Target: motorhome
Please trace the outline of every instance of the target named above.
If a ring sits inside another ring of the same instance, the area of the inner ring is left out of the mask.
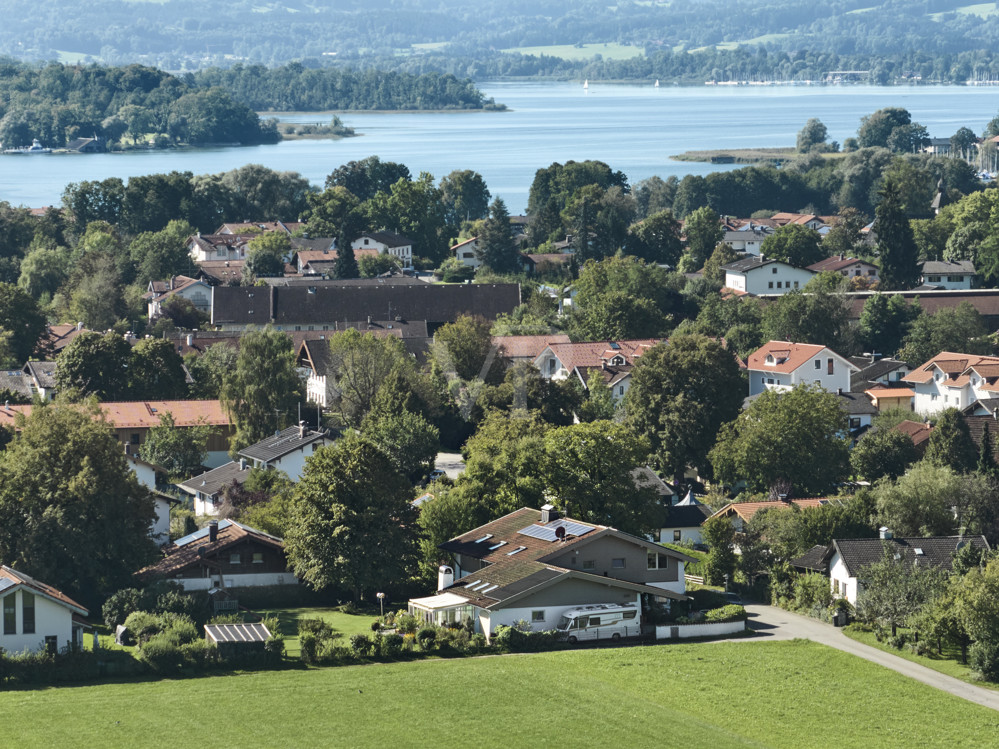
[[[640,610],[636,603],[630,604],[596,604],[565,610],[556,627],[557,631],[570,643],[587,640],[610,639],[618,640],[623,637],[638,636],[641,632]]]

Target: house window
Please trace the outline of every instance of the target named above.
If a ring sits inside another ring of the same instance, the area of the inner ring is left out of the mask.
[[[799,288],[799,282],[797,281],[794,282],[794,287],[795,289]]]
[[[140,433],[132,433],[130,436],[130,441],[133,446],[140,445]]]
[[[595,560],[584,560],[583,565],[583,570],[595,570]]]
[[[777,267],[773,267],[772,270],[772,274],[777,274],[778,270]]]
[[[658,554],[654,552],[649,552],[647,555],[647,569],[652,570],[657,569],[658,558]]]
[[[545,622],[545,610],[533,610],[531,613],[531,622]]]
[[[3,634],[8,635],[12,635],[16,634],[16,593],[12,593],[3,599]]]
[[[27,591],[22,591],[22,628],[23,634],[35,634],[35,598],[34,594]]]
[[[778,281],[776,285],[778,289],[782,288],[782,282],[780,281]]]
[[[849,418],[849,425],[851,429],[855,429],[861,427],[861,422],[860,418]]]
[[[773,289],[774,287],[774,285],[772,281],[770,281],[768,285],[768,288]]]
[[[612,568],[617,569],[624,569],[626,565],[626,561],[625,558],[612,558]]]
[[[941,280],[941,276],[937,275],[932,275],[927,278],[931,282],[938,282]]]
[[[230,565],[241,565],[241,558],[240,553],[230,553]]]
[[[831,357],[827,361],[827,374],[831,375],[834,374],[834,361]]]
[[[816,359],[815,361],[814,359],[814,369],[818,370],[821,369],[821,361],[820,359]]]
[[[674,530],[673,533],[673,540],[676,544],[682,540],[682,534],[681,530]]]
[[[768,378],[767,380],[767,384],[774,384],[774,379],[772,378]]]
[[[948,276],[947,278],[948,282],[962,282],[964,281],[964,277],[962,276]]]
[[[252,556],[252,564],[263,564],[264,560],[263,553],[259,552],[255,552]]]

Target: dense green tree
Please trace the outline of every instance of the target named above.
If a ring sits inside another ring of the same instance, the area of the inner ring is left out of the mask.
[[[522,414],[531,411],[547,424],[555,426],[564,426],[574,423],[578,413],[581,421],[586,421],[582,414],[584,405],[582,389],[574,378],[560,380],[546,379],[530,362],[519,362],[507,370],[499,386],[481,388],[476,404],[484,410],[495,409]]]
[[[85,181],[67,184],[62,196],[62,205],[71,214],[72,224],[78,234],[82,234],[91,222],[100,221],[115,225],[121,220],[124,203],[125,185],[124,181],[117,177],[111,177],[101,181]]]
[[[208,442],[213,428],[206,424],[176,428],[172,414],[167,413],[160,415],[160,425],[149,429],[140,447],[139,454],[143,460],[163,468],[173,477],[189,478],[202,468],[206,459]]]
[[[395,469],[388,457],[371,442],[361,437],[348,434],[332,445],[322,448],[307,459],[305,469],[296,489],[292,513],[293,521],[285,538],[289,562],[296,575],[315,589],[339,588],[349,590],[357,601],[389,582],[406,580],[415,561],[418,533],[415,508],[410,504],[411,487]]]
[[[910,125],[911,117],[908,111],[903,108],[895,107],[887,107],[878,110],[870,115],[864,116],[861,120],[861,125],[858,131],[858,140],[861,148],[878,147],[888,147],[889,139],[896,128]]]
[[[236,368],[237,352],[235,348],[227,342],[223,341],[210,346],[201,355],[191,354],[185,357],[185,362],[194,382],[190,387],[192,397],[203,399],[215,399],[219,398],[225,376]]]
[[[879,429],[865,434],[851,452],[850,457],[851,464],[858,475],[871,482],[887,476],[894,479],[903,474],[919,457],[911,438],[905,433],[891,429]]]
[[[410,181],[401,179],[393,184],[388,191],[380,191],[365,204],[370,228],[388,228],[413,240],[414,253],[439,264],[447,255],[446,219],[440,192],[429,173],[423,172],[416,180]]]
[[[877,237],[877,250],[881,260],[881,287],[888,290],[913,288],[917,284],[919,275],[918,255],[911,227],[905,214],[901,201],[898,185],[890,180],[885,180],[879,192],[879,201],[875,214],[874,231]]]
[[[490,193],[481,174],[467,169],[453,171],[441,179],[439,186],[442,201],[445,207],[445,220],[455,233],[464,221],[473,221],[485,218],[490,212]],[[509,234],[509,220],[507,220],[507,233]]]
[[[913,564],[905,560],[896,560],[890,547],[886,547],[879,561],[864,567],[862,571],[863,586],[858,596],[857,608],[859,616],[865,621],[889,626],[894,638],[898,626],[902,626],[911,620],[938,594],[943,591],[946,581],[946,574],[940,567]]]
[[[408,182],[411,178],[410,170],[404,165],[393,162],[384,162],[377,156],[371,156],[359,161],[351,161],[339,167],[326,177],[325,189],[343,187],[361,201],[371,200],[378,192],[388,192],[395,183],[401,180]]]
[[[478,237],[478,247],[476,255],[486,268],[497,273],[517,273],[520,269],[519,254],[511,232],[509,214],[502,198],[496,198],[489,207],[489,217],[484,221]]]
[[[419,543],[420,547],[420,571],[427,584],[436,584],[438,569],[441,564],[451,564],[450,555],[439,548],[445,542],[493,519],[487,514],[485,506],[470,489],[470,485],[464,484],[455,488],[436,487],[431,499],[420,506],[419,525],[422,532]]]
[[[360,269],[352,247],[351,243],[347,242],[339,246],[333,268],[332,276],[337,279],[351,279],[360,277]]]
[[[412,482],[430,474],[440,448],[439,431],[421,415],[404,409],[396,412],[374,411],[367,416],[361,428],[361,434],[381,450],[389,459],[396,471]]]
[[[862,309],[857,332],[858,343],[864,351],[880,353],[892,357],[899,351],[912,323],[920,314],[921,310],[918,305],[908,303],[901,295],[891,295],[875,294],[866,300]]]
[[[233,201],[227,212],[230,217],[252,218],[258,220],[295,221],[306,208],[306,201],[313,191],[308,179],[296,172],[278,172],[258,164],[248,164],[218,175],[222,186],[226,188]]]
[[[915,365],[925,362],[942,351],[959,351],[969,354],[993,354],[993,346],[988,337],[988,330],[980,314],[966,301],[953,308],[941,309],[932,315],[922,314],[916,317],[903,341],[903,345],[899,353],[900,358]]]
[[[715,446],[708,455],[717,478],[729,484],[744,480],[751,491],[768,491],[782,494],[794,492],[819,493],[827,491],[848,474],[849,456],[846,417],[835,396],[814,385],[800,385],[786,392],[767,390],[733,421],[722,426]]]
[[[810,118],[802,129],[798,133],[796,141],[796,150],[802,153],[804,153],[814,149],[818,150],[825,145],[828,135],[827,127],[818,118]]]
[[[757,512],[750,521],[748,530],[765,540],[771,554],[778,560],[787,561],[804,553],[816,545],[829,546],[834,539],[849,538],[874,538],[877,532],[870,524],[867,504],[861,497],[852,497],[814,507],[801,508],[795,505],[779,505],[764,511]]]
[[[679,183],[677,177],[671,176],[664,180],[657,176],[654,176],[637,182],[632,191],[638,207],[638,219],[644,219],[665,211],[672,209],[674,199]]]
[[[718,244],[704,265],[703,274],[705,279],[720,285],[724,285],[725,275],[724,266],[737,260],[740,256],[729,246],[723,242]]]
[[[154,516],[153,503],[148,491],[140,485],[126,463],[120,443],[95,404],[80,406],[57,403],[34,407],[30,416],[19,424],[19,435],[0,456],[0,562],[21,570],[53,586],[89,606],[128,584],[133,573],[155,558],[155,547],[149,535]]]
[[[124,287],[123,280],[114,256],[105,252],[95,252],[87,254],[75,263],[71,277],[63,288],[63,293],[68,294],[68,318],[82,323],[87,327],[94,330],[107,330],[128,313],[124,297]]]
[[[594,185],[602,192],[616,186],[626,193],[628,189],[627,176],[622,172],[613,170],[605,163],[598,161],[568,162],[564,164],[554,163],[546,168],[537,170],[529,192],[527,214],[530,219],[528,230],[531,243],[536,246],[548,240],[561,239],[565,229],[562,213],[573,199],[579,201],[581,188]],[[581,201],[579,207],[584,207]],[[577,211],[577,217],[582,213]]]
[[[270,435],[294,420],[294,410],[301,401],[303,387],[297,371],[291,337],[266,325],[263,329],[247,331],[241,338],[235,368],[224,376],[220,397],[221,403],[236,429],[230,449],[233,453]]]
[[[760,250],[762,255],[779,260],[800,268],[804,268],[825,258],[825,254],[821,245],[821,235],[816,231],[804,225],[791,223],[778,228],[762,242]]]
[[[717,341],[699,336],[676,336],[668,342],[652,347],[640,357],[632,372],[632,382],[626,402],[627,419],[636,432],[649,440],[651,452],[658,467],[681,483],[689,465],[707,472],[707,456],[721,425],[735,418],[739,411],[745,389],[734,354]]]
[[[312,236],[335,237],[337,248],[349,246],[367,227],[367,218],[364,213],[361,202],[356,196],[343,186],[328,187],[323,193],[314,193],[307,196],[309,208],[305,215],[307,231]]]
[[[918,536],[951,535],[958,526],[958,522],[955,518],[954,508],[963,508],[966,503],[967,481],[948,467],[936,465],[927,461],[921,461],[911,467],[909,471],[894,481],[886,479],[879,483],[873,490],[876,503],[876,517],[878,523],[889,528],[898,536]]]
[[[977,142],[977,137],[971,129],[966,127],[961,127],[951,136],[950,141],[951,150],[958,155],[964,156],[970,153],[972,148]]]
[[[56,369],[55,379],[60,392],[73,392],[83,395],[95,394],[100,401],[116,401],[126,399],[129,391],[129,366],[131,358],[131,348],[121,335],[111,332],[104,334],[88,331],[78,335],[64,348],[59,357],[59,365]]]
[[[935,465],[949,467],[957,473],[967,473],[975,469],[977,461],[977,450],[966,423],[957,408],[948,408],[938,414],[926,448],[925,459]]]
[[[599,421],[609,421],[613,419],[617,411],[612,392],[600,370],[592,369],[588,374],[586,386],[586,397],[580,405],[578,416],[579,420],[584,423]]]
[[[709,549],[706,565],[706,582],[711,585],[725,585],[730,582],[734,582],[736,559],[734,549],[734,527],[729,517],[717,516],[707,519],[702,526],[702,536]]]
[[[6,357],[7,361],[0,361],[0,366],[13,367],[21,365],[29,359],[47,329],[47,322],[34,299],[20,287],[6,283],[0,283],[0,335],[5,340]]]
[[[675,194],[672,209],[677,218],[683,220],[687,218],[697,210],[707,207],[709,202],[706,179],[699,175],[687,175],[680,181]]]
[[[171,399],[182,398],[187,388],[182,359],[176,351],[171,341],[165,339],[147,338],[140,341],[132,348],[128,363],[128,394],[131,399]]]
[[[443,326],[435,333],[434,356],[439,365],[446,371],[452,371],[463,380],[472,380],[479,378],[491,383],[497,383],[503,375],[502,364],[492,340],[490,322],[484,318],[462,315],[453,322]]]
[[[187,248],[187,239],[197,230],[185,221],[172,220],[159,232],[145,232],[137,236],[129,246],[129,253],[136,268],[136,279],[143,283],[156,280],[163,280],[188,270],[191,265],[191,261]]]
[[[705,206],[697,209],[687,217],[684,223],[684,233],[686,240],[686,255],[689,259],[689,267],[694,270],[700,270],[724,235],[717,213]]]
[[[842,296],[822,289],[806,292],[796,290],[781,296],[762,311],[761,329],[764,340],[784,340],[824,345],[844,354],[852,349],[852,334],[848,322],[848,311]]]
[[[644,220],[630,228],[626,246],[627,253],[649,262],[666,264],[675,268],[682,253],[681,229],[671,210],[666,209],[647,216]]]
[[[637,436],[625,425],[607,421],[598,421],[553,429],[544,436],[544,476],[548,489],[547,493],[568,516],[603,525],[608,525],[638,536],[648,536],[665,521],[665,509],[660,503],[658,494],[652,487],[637,484],[631,472],[643,465],[649,450],[648,442]]]

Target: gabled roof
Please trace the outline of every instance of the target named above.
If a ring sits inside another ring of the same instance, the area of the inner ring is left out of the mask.
[[[536,364],[544,352],[551,352],[569,372],[578,367],[601,367],[605,362],[609,363],[617,356],[623,356],[626,365],[630,365],[651,347],[667,339],[637,339],[633,340],[562,343],[550,343],[535,359]]]
[[[841,254],[828,258],[807,266],[807,269],[817,273],[828,271],[839,271],[850,266],[859,265],[868,268],[877,268],[876,264],[854,257],[847,257]]]
[[[291,234],[304,226],[304,222],[261,221],[263,222],[246,222],[224,223],[216,230],[215,234],[244,234],[248,233],[254,236],[262,232],[276,231],[288,234]]]
[[[826,555],[827,561],[837,552],[851,577],[858,577],[864,567],[877,563],[884,557],[886,550],[891,557],[911,563],[940,567],[947,571],[952,569],[953,555],[963,546],[968,544],[988,551],[990,547],[985,538],[980,536],[944,536],[883,539],[835,539]]]
[[[56,387],[55,375],[57,366],[57,362],[40,361],[28,361],[22,371],[34,379],[38,387],[47,389]]]
[[[144,294],[144,298],[159,301],[170,297],[194,285],[203,285],[207,286],[204,281],[186,276],[178,275],[166,281],[151,281],[148,286],[148,291]]]
[[[362,233],[355,241],[366,238],[369,238],[390,248],[409,246],[413,244],[412,240],[402,235],[390,231],[382,230],[383,231],[368,232]]]
[[[0,370],[0,390],[8,390],[16,394],[29,399],[33,398],[32,383],[31,378],[22,371],[23,370]]]
[[[233,483],[243,484],[252,469],[252,464],[246,462],[232,461],[187,480],[178,485],[183,491],[193,495],[200,493],[209,496],[216,496],[224,487]]]
[[[146,567],[135,574],[139,577],[144,578],[173,575],[190,566],[201,564],[213,565],[212,557],[238,544],[250,541],[284,552],[283,540],[279,538],[234,521],[226,519],[218,522],[217,541],[211,542],[208,528],[203,528],[176,541],[165,547],[165,557],[157,563]]]
[[[158,401],[151,400],[145,401],[100,403],[100,408],[113,429],[143,428],[160,427],[160,416],[167,413],[172,415],[176,426],[183,427],[204,424],[211,426],[230,426],[230,420],[223,410],[218,400],[190,400]],[[32,405],[0,407],[0,424],[13,424],[16,413],[22,413],[26,416],[30,416]]]
[[[329,437],[327,433],[314,431],[302,426],[292,426],[243,449],[239,451],[238,455],[266,463],[279,459],[289,454],[302,449],[314,443],[326,441]]]
[[[932,429],[929,424],[909,420],[905,420],[894,426],[893,429],[908,435],[917,446],[929,439]]]
[[[812,498],[781,500],[773,500],[729,503],[709,517],[728,517],[737,516],[747,523],[760,511],[769,510],[786,510],[796,506],[799,510],[817,507],[831,503],[842,504],[843,499],[838,497],[828,497],[826,498]]]
[[[492,343],[501,349],[503,356],[513,359],[536,359],[550,343],[570,343],[569,335],[561,334],[546,334],[539,335],[493,336]]]
[[[883,358],[873,361],[868,357],[856,356],[848,359],[859,370],[851,375],[851,389],[858,390],[866,383],[872,383],[893,372],[903,368],[911,369],[910,365],[903,361],[891,358]]]
[[[878,409],[873,404],[865,392],[843,392],[836,394],[839,404],[843,411],[849,415],[859,415],[866,414],[873,415],[878,413]]]
[[[948,385],[960,386],[965,383],[958,380],[972,369],[977,371],[981,367],[996,367],[997,369],[983,369],[981,376],[987,378],[994,378],[999,375],[999,357],[957,353],[944,351],[935,356],[925,363],[905,376],[902,381],[910,383],[921,384],[927,383],[934,379],[935,374],[940,373],[946,376],[944,380]]]
[[[788,267],[795,267],[772,258],[767,258],[762,256],[750,255],[749,256],[722,266],[722,270],[738,273],[746,273],[771,264],[779,264]]]
[[[969,274],[973,275],[977,272],[973,263],[968,260],[962,260],[958,261],[924,261],[920,266],[922,275],[932,274],[936,275],[961,274]]]
[[[5,595],[20,586],[28,589],[32,592],[45,597],[69,608],[75,613],[85,617],[89,613],[87,609],[55,588],[39,581],[24,573],[13,569],[5,565],[0,565],[0,594]]]
[[[699,528],[711,513],[707,507],[699,503],[695,505],[685,505],[681,503],[668,508],[666,520],[662,523],[664,528]]]
[[[817,357],[832,355],[848,366],[854,372],[857,368],[853,364],[827,347],[820,345],[771,340],[749,356],[747,360],[747,369],[757,371],[765,371],[781,373],[790,373]]]
[[[82,333],[91,331],[84,327],[82,323],[73,324],[69,323],[65,324],[49,325],[47,334],[40,342],[39,348],[43,351],[48,350],[54,354],[58,353]]]
[[[828,547],[821,545],[815,545],[804,554],[790,560],[790,564],[796,568],[823,573],[827,572],[828,568],[828,564],[826,557]]]

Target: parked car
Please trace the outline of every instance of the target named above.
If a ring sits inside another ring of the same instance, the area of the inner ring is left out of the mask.
[[[744,602],[738,594],[734,592],[725,592],[724,596],[726,600],[729,604],[744,605]]]

